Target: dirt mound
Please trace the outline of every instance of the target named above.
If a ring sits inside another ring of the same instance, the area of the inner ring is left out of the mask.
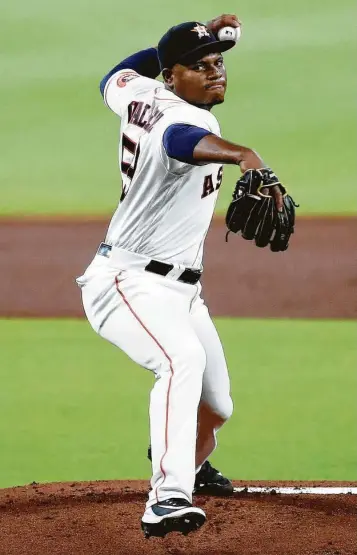
[[[154,538],[145,540],[140,529],[140,520],[147,494],[147,482],[121,481],[36,485],[0,490],[0,555],[136,555],[140,554],[171,555],[226,555],[230,554],[251,555],[356,555],[356,496],[348,495],[331,496],[299,495],[256,495],[238,494],[228,499],[197,497],[196,503],[206,511],[208,521],[199,531],[187,537],[174,533],[164,539]],[[236,482],[239,486],[248,484]]]

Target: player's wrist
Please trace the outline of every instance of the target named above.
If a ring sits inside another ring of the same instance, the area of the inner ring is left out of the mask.
[[[248,170],[259,170],[266,167],[266,165],[259,155],[253,150],[249,148],[243,147],[237,152],[237,156],[238,164],[243,174]]]

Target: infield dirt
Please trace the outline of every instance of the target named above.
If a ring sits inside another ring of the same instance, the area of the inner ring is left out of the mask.
[[[145,540],[140,529],[140,522],[146,497],[148,482],[120,482],[65,483],[64,484],[34,485],[0,491],[0,507],[1,523],[0,554],[8,555],[188,555],[356,555],[356,496],[349,495],[329,496],[236,495],[232,498],[216,498],[198,497],[196,503],[205,510],[208,520],[200,530],[185,537],[176,533],[168,535],[165,539],[153,538]]]
[[[231,234],[225,243],[225,226],[223,220],[214,220],[207,238],[205,253],[205,267],[203,277],[203,293],[212,316],[319,318],[355,318],[357,314],[355,295],[357,280],[356,267],[351,263],[357,247],[357,218],[299,218],[288,252],[274,254],[268,249],[259,249],[251,243]],[[38,220],[0,220],[0,316],[11,317],[83,317],[83,311],[79,291],[74,281],[76,276],[81,275],[93,257],[100,242],[104,240],[108,220],[91,219],[78,221],[70,219],[53,219]]]

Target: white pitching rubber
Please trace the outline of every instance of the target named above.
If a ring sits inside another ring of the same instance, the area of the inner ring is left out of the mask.
[[[317,487],[234,487],[234,493],[262,494],[271,494],[294,495],[306,494],[311,495],[357,495],[357,487],[321,487],[315,486]]]

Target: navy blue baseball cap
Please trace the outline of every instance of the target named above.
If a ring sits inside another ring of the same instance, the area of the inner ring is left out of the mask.
[[[169,29],[160,40],[158,47],[158,56],[161,68],[171,68],[177,63],[188,65],[198,60],[208,54],[227,51],[235,45],[235,40],[218,40],[214,34],[202,23],[192,22],[185,22]]]

